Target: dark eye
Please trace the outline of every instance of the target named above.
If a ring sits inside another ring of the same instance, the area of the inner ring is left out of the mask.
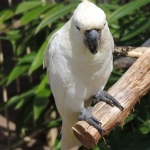
[[[75,27],[79,30],[81,29],[77,26]]]
[[[105,27],[106,23],[106,21],[104,24]]]
[[[96,31],[100,32],[100,29],[95,29]]]

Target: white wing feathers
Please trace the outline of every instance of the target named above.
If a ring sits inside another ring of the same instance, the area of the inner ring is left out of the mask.
[[[52,57],[53,53],[52,55],[53,51],[52,47],[51,49],[52,45],[54,45],[55,41],[57,41],[56,36],[56,34],[54,34],[49,41],[44,54],[43,67],[43,68],[47,68],[48,70],[49,66],[49,63],[50,59],[49,61],[50,53]]]

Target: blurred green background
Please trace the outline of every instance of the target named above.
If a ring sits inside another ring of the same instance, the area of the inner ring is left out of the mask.
[[[43,53],[52,34],[67,22],[71,16],[74,10],[79,3],[79,0],[75,1],[64,0],[60,1],[56,0],[0,0],[0,149],[10,149],[45,150],[50,149],[60,150],[60,142],[61,120],[56,109],[53,97],[49,88],[46,70],[42,68]],[[113,35],[116,46],[141,46],[150,36],[150,0],[91,0],[104,10],[107,15],[107,18],[112,35]],[[102,140],[99,143],[93,150],[150,150],[150,95],[146,95],[135,108],[125,122],[123,128],[119,127],[117,128],[105,137],[106,143]],[[117,70],[115,67],[106,87],[107,89],[111,86],[121,77],[125,70]]]

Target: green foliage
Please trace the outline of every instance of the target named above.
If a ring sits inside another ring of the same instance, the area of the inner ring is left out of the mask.
[[[74,4],[66,5],[66,6],[63,4],[59,4],[53,8],[49,10],[42,21],[38,26],[36,29],[35,33],[36,31],[36,33],[40,31],[38,30],[40,30],[49,24],[64,16],[70,12],[70,9],[71,11],[74,7],[75,9],[76,4],[72,3]]]
[[[23,100],[26,99],[31,98],[29,97],[33,96],[35,89],[33,89],[28,91],[27,91],[20,94],[21,95],[16,95],[10,98],[7,103],[4,103],[0,104],[0,110],[4,110],[4,109],[9,107],[17,103],[18,102]],[[18,105],[17,108],[19,107]]]
[[[0,39],[6,40],[10,42],[12,46],[14,55],[13,62],[14,65],[5,67],[0,75],[1,80],[0,85],[7,85],[8,89],[18,78],[21,79],[24,77],[29,78],[33,77],[32,82],[26,89],[11,97],[6,103],[0,103],[0,111],[12,107],[19,112],[16,123],[17,127],[17,134],[20,135],[23,128],[26,131],[34,129],[45,128],[50,128],[60,126],[62,120],[58,119],[50,122],[39,122],[45,111],[46,107],[49,102],[48,100],[51,93],[49,88],[47,75],[45,70],[42,69],[43,53],[50,38],[70,17],[73,11],[76,7],[79,1],[62,1],[64,2],[54,4],[50,3],[44,3],[40,0],[36,0],[32,1],[26,1],[22,2],[17,5],[7,9],[0,10],[0,29],[3,34],[0,37]],[[136,0],[120,5],[120,0],[115,0],[108,4],[98,4],[107,14],[109,25],[115,41],[116,45],[122,45],[139,46],[150,37],[150,23],[149,19],[150,13],[148,10],[149,6],[149,0]],[[116,149],[131,150],[150,149],[150,103],[145,100],[149,98],[148,95],[139,106],[137,106],[138,113],[135,112],[131,115],[127,119],[123,130],[117,129],[111,133],[106,138],[107,144],[106,146],[103,141],[100,141],[99,145],[92,150],[112,150]],[[107,85],[107,88],[114,84],[123,74],[122,70],[117,71],[114,69],[111,77]],[[16,17],[17,19],[17,27],[12,27],[13,22],[12,20]],[[56,150],[60,148],[60,144],[59,140],[56,140],[55,146]],[[29,126],[28,124],[32,119],[34,123]],[[50,107],[49,109],[50,113],[55,109]],[[10,60],[5,60],[7,65]],[[31,52],[26,53],[27,49]]]
[[[125,16],[130,14],[135,10],[136,10],[141,7],[147,4],[148,2],[149,4],[149,0],[145,0],[141,1],[142,0],[138,0],[131,2],[124,5],[119,8],[110,15],[109,18],[108,22],[111,23],[114,21],[115,21]]]
[[[30,65],[19,65],[15,67],[14,67],[9,76],[6,84],[8,85],[13,81],[19,77],[19,76],[23,74],[28,70],[29,66]]]

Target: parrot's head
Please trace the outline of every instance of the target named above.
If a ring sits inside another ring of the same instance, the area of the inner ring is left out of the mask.
[[[74,12],[73,17],[72,15],[73,24],[76,29],[76,32],[78,32],[83,35],[83,41],[85,45],[89,50],[92,54],[96,54],[98,51],[98,47],[101,40],[101,34],[104,29],[106,24],[107,24],[106,17],[106,16],[103,10],[98,7],[94,4],[90,2],[87,0],[83,0],[82,3],[80,3]]]

